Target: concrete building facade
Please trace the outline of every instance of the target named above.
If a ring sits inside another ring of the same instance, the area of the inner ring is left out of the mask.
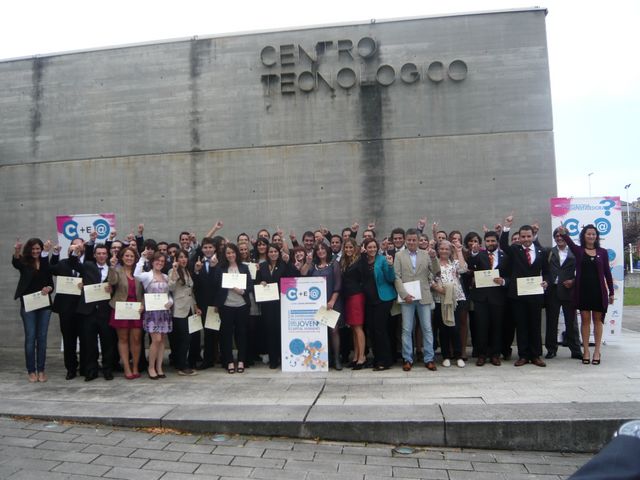
[[[0,313],[5,325],[1,345],[19,345],[23,336],[16,303],[11,299],[18,276],[8,262],[16,237],[55,238],[55,215],[114,212],[121,238],[141,221],[146,224],[146,237],[174,241],[184,228],[202,234],[218,219],[224,220],[226,236],[278,225],[298,232],[323,224],[336,231],[356,220],[363,224],[374,220],[383,234],[395,226],[410,227],[422,214],[440,222],[443,229],[478,230],[515,209],[517,222],[540,221],[544,238],[549,232],[548,198],[556,195],[551,101],[544,8],[353,24],[183,40],[0,61],[0,182],[2,193],[0,243],[7,259],[0,268]],[[54,318],[50,332],[57,335]]]

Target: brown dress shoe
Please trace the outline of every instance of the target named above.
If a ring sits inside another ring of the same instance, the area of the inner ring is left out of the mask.
[[[537,357],[532,360],[531,361],[532,364],[539,367],[546,367],[546,363],[539,357]]]
[[[476,362],[476,366],[484,366],[486,362],[486,358],[483,356],[479,356]]]
[[[412,366],[411,362],[405,361],[402,367],[403,371],[407,372],[411,370]]]
[[[495,356],[493,357],[491,357],[491,364],[495,366],[501,366],[501,362],[499,358],[500,357]]]
[[[436,371],[437,369],[437,367],[434,361],[429,361],[431,362],[427,362],[425,365],[426,368],[431,371]]]
[[[523,358],[519,358],[514,364],[514,366],[519,367],[525,365],[530,362],[527,359]]]

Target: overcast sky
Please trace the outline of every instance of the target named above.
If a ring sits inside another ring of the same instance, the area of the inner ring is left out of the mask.
[[[106,2],[79,0],[19,0],[3,2],[0,34],[0,59],[165,39],[324,24],[450,13],[538,6],[548,9],[547,30],[550,65],[559,196],[588,196],[590,172],[591,195],[618,195],[626,201],[625,185],[630,183],[629,198],[633,200],[640,196],[640,63],[637,56],[640,43],[640,0],[613,0],[606,2],[567,0],[548,0],[544,3],[516,0],[451,0],[359,1],[329,0],[305,2],[280,1],[274,2],[240,0],[219,2],[199,0],[113,0]]]

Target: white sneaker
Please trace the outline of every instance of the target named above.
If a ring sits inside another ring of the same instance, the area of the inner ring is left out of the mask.
[[[460,357],[457,361],[457,365],[459,368],[463,368],[465,367],[465,363]]]
[[[450,367],[451,365],[450,359],[444,359],[442,363],[442,366],[445,367]]]

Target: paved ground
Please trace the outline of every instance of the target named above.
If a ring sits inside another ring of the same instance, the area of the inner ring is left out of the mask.
[[[407,479],[493,480],[510,479],[514,480],[535,479],[548,480],[566,478],[589,459],[591,455],[538,452],[416,448],[414,453],[406,455],[393,453],[393,445],[304,441],[281,438],[230,436],[206,436],[169,432],[157,433],[157,429],[137,430],[69,423],[44,422],[0,418],[0,479],[22,480],[33,479],[60,480],[77,480],[97,477],[116,479],[156,479],[169,480],[242,478],[284,480],[398,480]]]
[[[201,432],[222,432],[357,441],[416,444],[438,446],[585,451],[593,451],[603,444],[622,421],[640,416],[640,333],[626,328],[620,342],[603,346],[601,366],[584,365],[569,358],[569,350],[561,347],[558,358],[548,361],[547,369],[529,365],[519,368],[506,363],[502,367],[469,365],[465,368],[440,368],[434,373],[418,367],[407,373],[397,367],[385,372],[343,370],[320,374],[284,374],[261,366],[249,369],[243,374],[229,375],[220,368],[205,371],[194,377],[181,377],[168,370],[168,379],[155,382],[145,378],[128,382],[121,376],[110,382],[99,379],[89,383],[80,378],[65,382],[61,354],[50,350],[47,370],[50,379],[47,383],[29,384],[25,378],[22,349],[1,349],[0,354],[0,415],[21,415],[95,422],[128,426],[161,426]],[[640,325],[640,308],[626,308],[624,326]]]

